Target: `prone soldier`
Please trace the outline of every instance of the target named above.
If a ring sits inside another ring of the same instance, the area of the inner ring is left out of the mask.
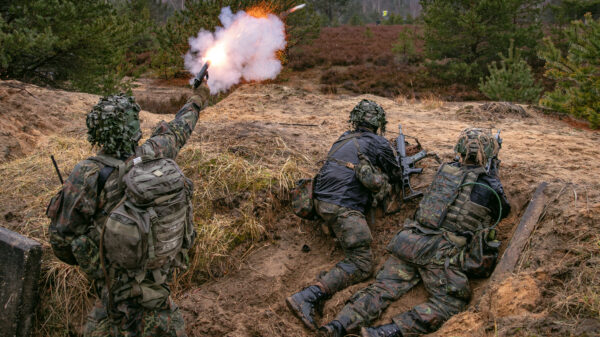
[[[371,276],[373,269],[373,257],[371,249],[372,236],[365,217],[365,212],[372,202],[380,201],[393,190],[390,183],[401,179],[400,169],[389,141],[376,133],[384,134],[386,125],[385,112],[376,102],[363,100],[350,112],[350,120],[354,130],[345,132],[332,146],[323,165],[315,178],[313,194],[316,213],[334,233],[344,250],[345,258],[334,266],[331,270],[322,272],[317,278],[316,283],[285,299],[289,307],[309,329],[316,330],[315,313],[331,295],[351,285],[362,281]]]
[[[407,219],[402,230],[394,237],[388,246],[389,257],[377,274],[374,283],[359,291],[351,298],[334,320],[318,329],[323,336],[344,336],[346,332],[360,329],[363,337],[404,337],[430,333],[438,329],[447,319],[465,309],[471,295],[468,277],[488,277],[496,261],[499,243],[495,238],[495,226],[510,213],[510,207],[497,174],[499,143],[488,130],[470,128],[462,132],[454,150],[461,156],[458,162],[442,164],[428,190],[421,201],[413,219]],[[428,301],[394,317],[392,323],[376,327],[367,327],[392,303],[421,281],[431,296]],[[495,167],[484,168],[491,162]]]

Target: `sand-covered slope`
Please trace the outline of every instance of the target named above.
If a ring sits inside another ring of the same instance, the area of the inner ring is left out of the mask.
[[[417,137],[426,150],[437,153],[442,160],[453,159],[452,147],[461,130],[469,126],[500,127],[504,141],[500,156],[502,163],[500,174],[514,211],[499,227],[505,247],[536,186],[543,181],[549,182],[548,194],[550,202],[520,262],[516,275],[501,284],[489,285],[484,279],[472,282],[476,297],[491,285],[498,297],[486,299],[478,308],[454,318],[440,330],[440,336],[473,335],[592,335],[599,330],[598,265],[600,230],[600,171],[596,162],[600,155],[600,133],[579,129],[529,109],[523,114],[503,113],[472,115],[481,103],[406,102],[371,96],[324,95],[278,84],[249,84],[242,86],[218,104],[205,110],[190,141],[177,160],[196,185],[196,216],[201,234],[195,257],[207,258],[198,262],[198,275],[186,275],[177,285],[177,299],[186,319],[189,336],[310,336],[297,319],[290,314],[284,303],[285,297],[311,282],[318,271],[329,268],[343,257],[341,250],[321,232],[317,224],[301,221],[289,213],[285,192],[291,179],[303,172],[307,176],[315,172],[333,141],[348,128],[348,112],[363,98],[374,99],[386,109],[389,123],[387,137],[395,138],[398,123],[402,123],[405,134]],[[0,218],[6,226],[43,242],[45,247],[43,305],[38,318],[38,335],[59,335],[67,329],[77,334],[83,313],[90,304],[82,275],[52,258],[47,241],[44,206],[58,187],[48,156],[54,152],[66,176],[76,162],[93,153],[85,138],[85,115],[98,100],[97,96],[44,89],[16,82],[0,82],[0,135],[3,145],[0,160],[0,183],[11,188],[0,188]],[[372,226],[376,257],[382,263],[385,245],[416,207],[416,202],[410,202],[397,215],[377,220]],[[387,323],[391,316],[424,300],[427,295],[422,287],[418,287],[388,309],[378,323]],[[331,319],[353,292],[365,284],[354,286],[337,294],[327,303],[321,322]],[[423,188],[429,184],[439,164],[432,157],[420,162],[425,173],[413,179],[413,186]],[[142,125],[146,136],[159,120],[174,117],[141,112]],[[69,305],[70,318],[58,309]],[[210,250],[216,252],[208,258],[201,253]],[[301,248],[306,244],[311,248],[306,254]]]
[[[505,284],[497,285],[491,293],[500,295],[490,305],[492,309],[468,313],[456,318],[440,331],[441,336],[463,335],[472,330],[474,336],[494,335],[494,329],[505,335],[536,333],[557,335],[590,333],[600,326],[598,319],[589,321],[587,326],[573,327],[573,322],[586,315],[594,316],[593,308],[598,308],[598,297],[584,304],[579,301],[599,289],[582,289],[598,277],[588,269],[577,269],[578,264],[598,260],[597,234],[579,237],[581,231],[598,233],[600,215],[598,185],[600,174],[596,161],[600,154],[600,133],[578,129],[526,108],[524,113],[507,113],[485,114],[489,119],[469,115],[471,110],[478,108],[482,103],[449,103],[431,102],[421,103],[399,102],[375,96],[326,96],[278,85],[245,85],[216,106],[207,110],[200,125],[202,132],[193,137],[218,143],[235,140],[240,144],[255,142],[267,137],[283,137],[291,149],[308,156],[312,164],[324,158],[329,146],[348,126],[348,113],[361,98],[373,99],[385,108],[388,118],[388,138],[394,138],[398,123],[402,123],[405,134],[418,137],[424,148],[438,154],[444,161],[453,159],[452,147],[460,131],[469,126],[502,128],[503,147],[500,154],[502,160],[501,177],[515,211],[500,226],[505,247],[536,186],[544,180],[551,183],[548,193],[552,201],[520,266],[520,273]],[[328,268],[342,258],[341,250],[314,225],[289,215],[281,219],[271,240],[258,244],[236,271],[180,296],[191,336],[311,336],[285,306],[284,298],[312,281],[317,272]],[[390,218],[380,219],[372,226],[377,257],[381,263],[385,245],[404,218],[412,213],[416,204],[406,204],[402,213]],[[424,300],[426,295],[423,287],[418,287],[385,311],[380,323],[388,323],[390,317]],[[326,305],[321,323],[331,319],[343,304],[363,284],[354,286],[336,295]],[[437,167],[436,160],[427,159],[420,165],[425,167],[425,174],[414,179],[414,185],[424,187],[430,182]],[[557,281],[551,275],[576,278],[584,275],[588,278],[579,289],[557,288]],[[565,264],[564,255],[575,254],[560,244],[564,241],[574,243],[591,256]],[[578,315],[563,316],[565,307],[559,303],[564,297],[577,298],[565,305]],[[486,280],[477,280],[472,283],[477,297],[488,285]],[[258,139],[247,137],[250,130],[266,130]],[[305,243],[312,249],[305,254],[301,249]],[[588,218],[573,226],[573,218]],[[315,172],[319,165],[313,164],[306,168]],[[493,326],[494,321],[502,322],[502,326]]]

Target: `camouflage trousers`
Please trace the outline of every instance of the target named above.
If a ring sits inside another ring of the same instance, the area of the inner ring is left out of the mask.
[[[372,275],[373,267],[373,257],[371,249],[372,236],[364,215],[361,212],[326,202],[315,200],[315,206],[317,214],[322,218],[333,232],[344,250],[345,258],[334,266],[331,270],[322,272],[318,275],[317,279],[322,285],[326,287],[327,293],[332,294],[354,284],[364,280]]]
[[[94,307],[87,317],[87,322],[85,328],[84,336],[89,337],[102,337],[107,336],[116,337],[120,336],[133,337],[156,337],[160,336],[185,337],[185,324],[183,317],[176,304],[169,298],[163,308],[154,310],[145,309],[137,304],[130,304],[124,301],[118,305],[119,317],[112,318],[108,316],[106,307],[99,299],[96,303]]]
[[[362,327],[371,325],[392,302],[397,300],[413,287],[422,281],[430,296],[427,302],[416,306],[408,311],[395,316],[392,321],[399,326],[403,337],[416,336],[433,332],[452,316],[464,310],[470,298],[470,289],[468,279],[459,266],[440,255],[436,256],[447,262],[434,261],[423,265],[409,262],[391,254],[375,277],[375,282],[357,292],[348,302],[335,319],[341,322],[348,332]],[[445,243],[442,237],[436,237],[433,241],[441,241],[434,244]]]

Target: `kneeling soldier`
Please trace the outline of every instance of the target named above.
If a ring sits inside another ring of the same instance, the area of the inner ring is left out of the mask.
[[[102,148],[98,154],[77,164],[59,192],[50,203],[47,213],[51,220],[49,235],[55,255],[66,263],[80,266],[94,285],[99,300],[89,316],[84,336],[186,336],[183,318],[177,306],[170,298],[169,283],[175,268],[187,268],[187,251],[191,246],[196,234],[192,221],[193,217],[191,204],[192,184],[183,174],[173,160],[191,135],[198,120],[202,105],[200,97],[194,96],[177,114],[174,120],[168,123],[162,121],[147,141],[138,146],[141,135],[139,116],[140,107],[132,97],[116,95],[102,98],[87,116],[88,141]]]

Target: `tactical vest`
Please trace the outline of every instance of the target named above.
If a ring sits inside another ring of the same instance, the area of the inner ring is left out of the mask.
[[[482,167],[471,169],[444,164],[438,171],[428,191],[421,201],[415,217],[420,226],[433,230],[442,230],[456,233],[473,232],[489,227],[492,222],[491,212],[489,208],[482,206],[471,201],[470,196],[475,183],[480,175],[486,173]]]

